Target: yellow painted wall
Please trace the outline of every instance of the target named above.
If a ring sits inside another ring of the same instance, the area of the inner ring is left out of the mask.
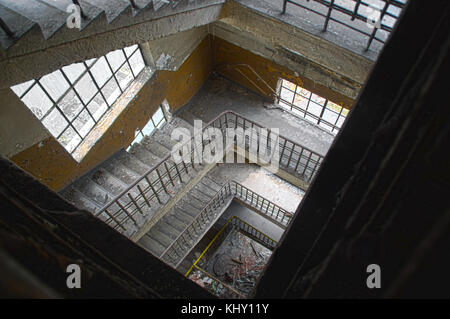
[[[128,146],[134,138],[136,128],[141,128],[145,125],[164,99],[166,98],[173,112],[188,102],[204,83],[214,68],[228,78],[237,82],[261,94],[262,92],[235,70],[225,68],[226,65],[239,64],[249,64],[275,91],[280,76],[332,101],[349,108],[353,101],[325,87],[320,86],[305,78],[295,77],[293,72],[266,59],[236,46],[217,37],[207,36],[177,71],[159,71],[148,81],[137,95],[121,113],[87,154],[80,163],[76,162],[58,142],[55,138],[50,137],[13,156],[11,160],[30,173],[53,190],[60,190],[102,162],[120,149]],[[257,77],[244,68],[240,68],[253,82],[258,82]],[[260,86],[265,95],[270,95],[271,91],[259,80]]]
[[[58,142],[55,138],[50,137],[13,156],[11,160],[38,179],[53,190],[60,190],[102,162],[120,149],[129,145],[134,138],[136,128],[142,128],[149,120],[162,101],[166,98],[172,110],[176,110],[188,102],[200,88],[208,77],[212,70],[212,57],[210,37],[207,36],[184,63],[176,72],[168,71],[158,71],[144,86],[138,94],[121,113],[79,164],[71,156]]]
[[[350,109],[353,103],[353,100],[322,85],[316,83],[307,78],[295,76],[294,72],[271,61],[226,41],[218,37],[214,37],[213,40],[215,66],[217,71],[227,78],[239,83],[245,86],[259,94],[263,94],[262,89],[265,95],[270,96],[272,92],[264,83],[265,81],[275,92],[279,78],[283,78],[292,82],[312,92],[346,108]],[[253,74],[248,68],[244,67],[239,68],[251,81],[247,80],[243,75],[232,68],[227,68],[226,66],[236,64],[248,64],[264,81],[258,81],[258,77]],[[256,87],[256,83],[260,88]]]

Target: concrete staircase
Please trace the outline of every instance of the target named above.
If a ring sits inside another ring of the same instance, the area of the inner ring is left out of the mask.
[[[103,206],[107,204],[129,186],[156,165],[165,157],[169,155],[172,147],[176,142],[171,140],[170,134],[174,127],[183,127],[193,131],[193,127],[180,118],[173,118],[170,123],[166,123],[162,129],[155,129],[150,136],[146,136],[141,142],[133,144],[128,152],[122,149],[110,158],[62,191],[61,195],[79,208],[88,210],[114,228],[129,235],[129,229],[121,229],[125,226],[135,231],[153,217],[155,213],[169,201],[197,172],[193,169],[187,172],[180,170],[183,182],[178,178],[171,178],[168,174],[158,176],[157,172],[153,171],[149,180],[163,180],[157,185],[150,186],[147,180],[142,180],[129,191],[134,199],[146,188],[153,187],[157,193],[157,198],[150,207],[142,205],[142,214],[136,214],[130,219],[124,212],[112,217],[105,212],[99,213]],[[122,196],[118,204],[113,203],[109,208],[110,212],[118,211],[129,204],[133,199],[124,200]],[[170,158],[167,163],[174,165]],[[137,203],[141,203],[145,199],[141,198]]]
[[[155,256],[160,257],[165,251],[191,223],[208,203],[210,202],[222,186],[220,182],[208,176],[206,176],[193,188],[165,215],[137,242],[154,254]],[[194,243],[201,235],[200,231],[202,231],[209,226],[207,222],[202,223],[198,233],[193,232],[190,237],[190,242],[185,244],[185,252],[187,253]],[[162,259],[170,264],[176,262],[170,259],[166,256]],[[218,212],[222,208],[226,207],[226,205],[216,207]],[[184,256],[177,256],[179,261]]]
[[[6,50],[27,35],[32,29],[36,29],[37,33],[41,33],[43,38],[47,40],[59,32],[70,32],[70,28],[64,28],[68,18],[74,12],[67,9],[71,5],[76,4],[81,7],[81,20],[80,31],[84,30],[88,25],[97,20],[104,20],[106,26],[117,21],[119,17],[124,16],[128,17],[126,24],[131,25],[135,23],[134,18],[139,15],[138,22],[146,21],[161,17],[160,12],[164,11],[162,15],[170,15],[173,10],[179,11],[184,9],[189,10],[211,4],[211,1],[196,2],[189,0],[80,0],[76,1],[68,0],[0,0],[0,46]],[[116,27],[124,27],[123,19]],[[68,29],[64,31],[61,29]]]

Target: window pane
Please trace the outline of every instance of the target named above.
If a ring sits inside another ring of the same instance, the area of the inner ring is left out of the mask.
[[[65,148],[68,152],[72,152],[80,142],[82,140],[81,139],[76,133],[71,126],[64,131],[64,132],[58,140]]]
[[[282,82],[282,87],[287,88],[293,91],[295,91],[296,84],[295,86],[295,84],[283,79]]]
[[[345,118],[341,116],[340,118],[339,116],[339,119],[336,124],[337,127],[341,128],[343,123],[344,123],[345,119]]]
[[[338,117],[338,114],[327,109],[326,109],[323,114],[322,118],[329,123],[334,124],[336,121]]]
[[[53,104],[52,102],[39,85],[34,85],[32,89],[21,99],[29,109],[40,119],[41,119],[50,108]]]
[[[86,73],[75,86],[75,88],[80,96],[84,103],[87,104],[93,96],[97,93],[97,89],[91,77],[88,73]]]
[[[15,94],[20,97],[35,81],[34,79],[27,82],[20,84],[16,85],[10,88],[15,92]]]
[[[152,117],[153,119],[153,123],[154,121],[155,125],[159,125],[158,124],[164,117],[163,113],[161,109],[162,108],[158,108],[158,109],[154,114]]]
[[[313,93],[311,97],[311,100],[321,105],[324,105],[326,100],[326,99],[319,96]]]
[[[57,109],[54,109],[42,122],[44,125],[50,132],[54,137],[58,137],[61,132],[67,127],[68,123],[65,119]]]
[[[130,57],[137,48],[138,46],[137,44],[129,47],[124,48],[124,50],[126,54],[127,57]]]
[[[137,51],[129,60],[130,64],[135,76],[136,76],[144,69],[145,65],[141,54],[140,51]]]
[[[327,122],[322,121],[319,123],[319,127],[320,126],[327,130],[331,132],[332,130],[332,125],[325,123]]]
[[[58,104],[58,106],[63,112],[67,117],[71,121],[81,110],[83,106],[82,102],[78,98],[73,90],[70,90],[61,100]]]
[[[284,88],[282,88],[281,93],[281,98],[286,101],[290,103],[292,103],[294,95],[294,93]]]
[[[153,131],[156,128],[153,125],[152,121],[150,120],[145,126],[142,130],[142,133],[145,135],[150,135]]]
[[[85,63],[86,63],[88,67],[92,66],[92,65],[97,59],[98,58],[94,58],[92,59],[86,60]]]
[[[323,107],[314,103],[310,103],[307,111],[319,117],[323,108]]]
[[[306,108],[308,104],[308,99],[300,95],[296,94],[294,102],[294,105],[302,109],[306,110]]]
[[[118,50],[111,52],[106,55],[109,62],[114,72],[118,70],[125,61],[125,57],[123,51],[121,50]]]
[[[100,93],[98,93],[94,98],[91,103],[87,105],[87,107],[93,116],[96,121],[98,121],[101,117],[107,110],[107,105]]]
[[[297,93],[306,97],[309,98],[311,94],[311,92],[303,88],[299,87],[297,89]]]
[[[89,114],[86,110],[83,110],[79,116],[77,117],[73,123],[73,125],[81,136],[84,138],[90,130],[95,124],[95,123]]]
[[[91,72],[93,76],[99,87],[102,87],[108,80],[112,75],[112,73],[109,67],[106,62],[106,58],[102,57],[91,67]]]
[[[68,66],[63,67],[62,69],[64,73],[65,73],[69,80],[72,84],[77,80],[86,69],[86,68],[83,63],[75,63]]]
[[[116,76],[123,91],[124,90],[125,90],[132,81],[133,80],[133,76],[130,68],[127,63],[122,66],[122,67],[116,74]]]
[[[304,117],[305,116],[305,112],[301,110],[294,108],[292,108],[292,112],[297,115],[301,117]]]
[[[61,71],[58,70],[41,78],[39,81],[45,89],[48,92],[55,102],[69,89],[69,84],[65,79],[62,74]]]
[[[121,94],[121,92],[114,78],[111,78],[108,82],[103,88],[102,91],[105,96],[107,100],[108,105],[112,105],[117,99]]]
[[[291,105],[288,104],[282,101],[280,101],[279,105],[283,107],[282,108],[286,109],[287,110],[291,110]]]

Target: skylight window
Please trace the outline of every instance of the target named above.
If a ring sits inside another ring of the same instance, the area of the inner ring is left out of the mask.
[[[69,153],[73,154],[84,139],[145,67],[142,55],[137,44],[129,47],[111,52],[101,57],[66,66],[54,72],[37,79],[33,80],[11,87],[14,92],[43,124],[47,129]]]

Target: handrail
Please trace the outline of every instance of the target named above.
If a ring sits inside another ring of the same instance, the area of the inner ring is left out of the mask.
[[[194,162],[186,162],[182,161],[184,168],[178,169],[181,163],[169,164],[172,155],[170,152],[162,159],[118,194],[108,203],[103,206],[96,214],[97,215],[104,213],[110,218],[107,221],[113,220],[120,228],[125,229],[116,218],[123,212],[127,215],[126,220],[131,220],[137,227],[137,222],[133,217],[138,210],[143,215],[142,208],[146,204],[150,207],[150,200],[156,199],[161,203],[158,193],[165,191],[167,195],[171,192],[166,188],[169,182],[174,186],[174,178],[178,177],[183,182],[181,173],[184,172],[188,173],[188,167],[195,169]],[[323,156],[281,135],[277,135],[277,140],[280,146],[281,153],[278,164],[288,170],[292,170],[303,178],[308,182],[312,179],[321,163]],[[194,142],[193,150],[189,150],[191,158],[197,152],[196,137],[208,128],[213,127],[222,129],[234,126],[236,128],[241,126],[245,129],[249,128],[247,124],[252,128],[264,129],[265,127],[231,110],[228,110],[221,113],[208,122],[204,127],[189,140],[180,145],[181,150],[186,144]],[[115,213],[110,213],[107,209],[113,205],[118,206]],[[143,190],[138,184],[142,182],[146,182],[150,185]],[[137,186],[137,197],[133,198],[131,190]],[[156,172],[157,177],[154,181],[150,181],[152,172]],[[126,205],[120,200],[127,194]],[[257,141],[261,138],[261,134],[257,132],[256,137]],[[150,194],[149,199],[145,196],[151,189],[153,193]],[[154,189],[160,183],[163,188]],[[126,209],[131,208],[131,213]],[[288,163],[282,163],[284,159]],[[296,165],[290,165],[291,161]],[[268,140],[270,135],[266,135]],[[170,179],[165,181],[164,178]]]
[[[223,67],[228,67],[226,68],[234,67],[236,71],[237,71],[243,76],[252,84],[262,92],[264,96],[267,93],[263,91],[259,85],[255,83],[249,78],[240,70],[237,68],[241,66],[246,67],[256,76],[259,82],[263,82],[266,86],[272,93],[274,97],[278,97],[278,95],[276,91],[256,72],[250,65],[241,63],[236,63],[238,64],[224,64],[216,66],[217,70]]]
[[[249,204],[262,213],[267,218],[278,224],[283,228],[286,228],[292,218],[293,214],[287,211],[276,204],[239,183],[235,181],[227,181],[222,186],[203,208],[172,242],[159,256],[160,259],[167,255],[175,245],[181,246],[179,242],[181,239],[185,242],[184,237],[192,226],[199,223],[200,218],[212,208],[209,207],[219,200],[223,205],[225,202],[224,196],[230,197],[232,196],[238,198],[243,196],[243,190],[245,190],[245,196],[244,201],[247,201],[248,192],[252,193],[252,199]],[[253,194],[257,195],[256,205],[253,205]],[[263,211],[264,202],[267,202],[267,211]],[[269,207],[272,207],[272,213],[268,214]],[[277,213],[274,218],[274,214],[275,208],[277,208]],[[262,198],[261,207],[259,207],[260,198],[261,200]],[[183,260],[181,258],[176,267]],[[238,192],[238,186],[242,189]],[[226,191],[225,196],[223,193],[224,189]],[[281,214],[281,220],[278,219]],[[192,237],[190,233],[188,237]],[[215,215],[215,210],[213,210],[213,211]]]

